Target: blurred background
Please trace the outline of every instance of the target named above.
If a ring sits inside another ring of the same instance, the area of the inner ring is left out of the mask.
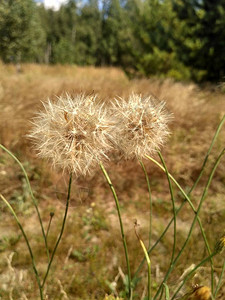
[[[98,98],[107,102],[118,96],[126,98],[133,92],[163,100],[174,118],[170,125],[171,135],[162,152],[169,170],[185,190],[189,190],[197,177],[216,129],[225,112],[225,0],[156,0],[60,1],[0,0],[0,142],[18,157],[26,169],[39,206],[45,230],[49,225],[50,214],[54,213],[48,237],[51,252],[61,227],[65,206],[68,177],[59,170],[52,169],[47,161],[37,158],[31,142],[26,136],[32,125],[31,120],[42,107],[41,101],[53,100],[67,92],[75,97],[77,93],[98,94]],[[126,299],[127,292],[126,267],[116,209],[111,193],[100,171],[96,170],[86,178],[73,178],[72,199],[64,234],[51,269],[45,290],[48,299],[99,300],[110,294]],[[128,246],[132,276],[143,258],[143,254],[134,232],[134,219],[139,223],[139,232],[147,247],[149,234],[149,205],[147,184],[142,169],[137,161],[108,162],[106,167],[118,193]],[[4,204],[0,202],[0,299],[39,299],[38,291],[25,242],[12,216]],[[21,170],[6,152],[0,151],[0,191],[14,208],[31,242],[41,277],[46,270],[47,260],[38,220]],[[215,246],[216,239],[224,233],[225,207],[224,196],[225,178],[224,157],[216,171],[200,215],[211,249]],[[173,210],[166,176],[151,162],[144,160],[152,186],[153,216],[152,244],[156,241],[172,217]],[[168,281],[171,294],[180,282],[180,276],[191,266],[208,255],[199,229],[196,225],[192,238]],[[151,254],[153,289],[154,294],[169,265],[173,241],[173,231],[172,227]],[[223,127],[212,150],[202,178],[192,195],[193,204],[197,206],[215,160],[224,146],[225,128]],[[176,254],[183,244],[194,216],[189,206],[185,205],[179,215]],[[195,284],[210,286],[210,264],[205,264],[183,288],[180,296],[191,291]],[[140,271],[134,293],[134,299],[146,299],[147,269],[145,265]],[[225,256],[217,256],[215,260],[215,280],[217,282]],[[179,191],[175,190],[176,205],[179,206],[183,199]],[[223,285],[217,299],[224,300],[225,292],[223,278]]]
[[[212,1],[208,0],[100,0],[94,0],[77,1],[71,0],[45,0],[24,0],[10,1],[5,0],[0,2],[0,58],[7,63],[15,63],[30,62],[52,64],[68,64],[102,66],[119,66],[130,76],[149,76],[170,77],[180,80],[193,80],[197,82],[208,81],[223,81],[225,73],[225,60],[224,56],[225,48],[225,0]]]

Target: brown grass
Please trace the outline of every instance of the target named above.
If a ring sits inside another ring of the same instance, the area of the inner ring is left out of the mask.
[[[172,135],[163,152],[169,170],[185,189],[189,188],[198,175],[207,150],[218,124],[225,112],[225,95],[207,88],[201,89],[193,84],[176,83],[168,79],[164,81],[142,79],[129,81],[121,70],[113,68],[106,68],[54,66],[23,65],[21,74],[17,74],[14,66],[0,65],[0,142],[10,149],[23,163],[28,173],[39,204],[45,227],[47,227],[50,211],[55,213],[49,237],[49,243],[52,248],[59,231],[64,209],[66,188],[66,177],[59,171],[49,169],[48,163],[37,159],[29,141],[25,136],[31,126],[30,121],[41,105],[40,100],[45,101],[48,97],[53,98],[67,92],[73,94],[80,92],[91,93],[98,93],[100,98],[107,101],[116,96],[127,97],[132,91],[146,95],[152,94],[161,100],[165,100],[168,108],[174,115],[174,120],[171,126]],[[102,175],[99,171],[87,179],[79,178],[74,181],[71,206],[63,240],[59,247],[48,281],[46,293],[50,299],[103,299],[106,293],[111,293],[110,285],[115,283],[117,292],[123,289],[122,278],[126,271],[118,221],[112,196]],[[31,268],[29,256],[23,238],[7,209],[1,203],[0,225],[0,296],[5,299],[38,299],[38,291]],[[133,222],[136,218],[141,225],[140,232],[147,245],[149,216],[147,187],[144,176],[137,162],[133,161],[110,163],[107,168],[120,198],[133,273],[142,258],[142,252],[134,234]],[[46,258],[38,222],[20,168],[4,153],[0,151],[0,191],[15,208],[29,236],[37,258],[39,270],[44,273],[46,266]],[[223,160],[217,170],[201,215],[212,248],[215,242],[215,237],[223,232],[225,212],[224,195],[225,176]],[[152,183],[153,209],[153,242],[158,237],[172,215],[172,209],[166,177],[151,163],[145,162]],[[176,284],[179,277],[192,263],[196,263],[206,255],[198,227],[197,227],[187,249],[168,283],[171,287]],[[173,234],[171,229],[151,257],[154,286],[159,282],[168,265],[173,239]],[[225,129],[223,128],[212,153],[203,179],[194,193],[194,202],[197,202],[214,160],[223,146]],[[178,219],[178,249],[184,240],[187,233],[187,226],[194,217],[187,205]],[[206,265],[186,288],[191,288],[192,283],[209,285],[209,265]],[[136,289],[139,296],[135,299],[140,299],[147,281],[146,269],[142,269],[143,280]],[[216,263],[218,274],[222,262],[218,259]],[[176,200],[180,203],[181,199],[178,193]],[[219,299],[224,299],[221,291]]]

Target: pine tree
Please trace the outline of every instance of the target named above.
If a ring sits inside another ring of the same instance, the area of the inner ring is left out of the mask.
[[[31,0],[19,0],[15,1],[9,0],[5,0],[0,2],[0,54],[3,61],[8,62],[18,62],[34,61],[41,62],[43,59],[43,55],[45,40],[45,34],[40,22],[38,15],[36,12],[36,4]]]
[[[50,35],[50,40],[52,36],[54,38],[51,42],[53,48],[52,51],[52,62],[57,63],[67,64],[71,64],[75,62],[75,45],[76,41],[77,21],[77,8],[76,4],[74,0],[70,0],[64,5],[60,7],[59,11],[55,12],[51,11],[54,15],[53,19],[54,27],[50,27],[55,29]]]
[[[203,45],[196,55],[196,67],[205,69],[206,73],[203,79],[211,81],[215,81],[224,80],[225,74],[225,15],[225,0],[216,0],[212,1],[208,0],[203,0],[201,7],[202,11],[202,15],[200,19],[200,26],[197,32],[198,37],[202,40]]]
[[[101,14],[98,7],[98,0],[89,0],[81,9],[77,21],[76,31],[75,54],[75,63],[83,65],[95,65],[99,64],[100,57],[99,57],[101,34]]]

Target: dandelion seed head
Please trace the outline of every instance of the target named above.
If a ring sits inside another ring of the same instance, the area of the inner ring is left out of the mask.
[[[168,123],[171,119],[171,114],[168,113],[165,108],[165,102],[157,102],[155,98],[151,96],[144,98],[137,94],[132,94],[127,101],[121,98],[116,99],[112,104],[114,114],[119,121],[117,127],[118,134],[116,136],[116,142],[121,152],[124,154],[125,158],[134,158],[135,156],[139,158],[143,157],[147,154],[150,155],[157,151],[164,143],[169,134]]]
[[[80,94],[73,98],[68,95],[58,98],[54,103],[49,100],[43,104],[44,108],[33,121],[33,128],[29,136],[34,140],[36,149],[40,157],[50,159],[53,165],[77,174],[86,175],[98,162],[108,158],[107,153],[111,148],[110,141],[110,134],[111,122],[106,113],[104,105],[98,104],[96,100],[96,96],[87,96]]]

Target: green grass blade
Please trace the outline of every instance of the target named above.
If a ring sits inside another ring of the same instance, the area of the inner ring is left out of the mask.
[[[225,149],[223,149],[217,159],[210,173],[207,183],[205,187],[201,198],[198,207],[197,211],[191,226],[186,240],[185,241],[180,251],[173,262],[173,264],[166,274],[156,294],[154,298],[154,300],[156,300],[163,286],[163,282],[164,284],[167,280],[170,274],[174,268],[184,250],[190,238],[195,224],[198,219],[199,213],[201,209],[203,202],[206,196],[213,177],[217,167],[223,155],[224,155]],[[207,257],[211,260],[211,264],[212,264],[211,255],[212,255],[210,251],[210,255]]]
[[[41,288],[40,278],[37,270],[35,261],[34,257],[29,241],[21,223],[20,222],[14,210],[10,204],[4,197],[1,193],[0,196],[0,197],[2,200],[6,205],[7,206],[14,217],[21,231],[26,243],[31,259],[32,263],[32,265],[36,279],[38,284],[41,300],[45,299],[43,297],[42,286]]]
[[[169,288],[167,284],[165,282],[164,284],[165,290],[165,294],[166,300],[170,300]]]
[[[204,161],[199,175],[197,181],[199,181],[202,175],[207,161],[213,147],[220,131],[222,127],[225,120],[225,115],[224,115],[219,125],[213,138]],[[173,217],[168,224],[165,229],[162,233],[158,239],[148,252],[150,254],[162,239],[170,227],[173,222],[174,218],[175,217]],[[137,276],[144,264],[144,258],[143,258],[135,273],[134,278],[137,277]],[[177,216],[178,214],[185,204],[187,200],[185,199],[177,210],[176,213]],[[155,163],[165,172],[165,171],[161,165],[156,161],[153,158],[147,157]],[[188,195],[189,197],[191,193],[197,184],[194,184],[196,185],[192,187],[188,193]],[[175,184],[179,187],[178,183],[176,182],[174,178],[171,177],[171,178]],[[182,190],[181,191],[185,198],[185,195]],[[202,234],[203,236],[204,234],[204,233],[201,228]],[[208,245],[207,248],[209,248]],[[168,175],[171,176],[173,175]]]
[[[145,246],[136,229],[136,225],[137,227],[136,223],[134,227],[135,233],[140,244],[144,253],[145,258],[147,263],[148,271],[148,298],[146,299],[150,300],[152,299],[151,294],[151,261],[147,250]]]
[[[42,287],[43,288],[44,286],[49,273],[50,269],[52,263],[57,249],[60,241],[62,237],[64,230],[65,225],[68,211],[69,207],[71,191],[72,179],[72,174],[71,172],[68,187],[67,199],[66,203],[66,207],[62,224],[61,230],[58,238],[54,248],[49,262],[47,268],[45,276],[43,280]]]
[[[129,293],[129,298],[132,299],[131,281],[131,277],[130,264],[129,259],[127,246],[126,239],[124,232],[123,225],[120,208],[119,201],[114,187],[109,176],[102,163],[100,163],[100,167],[112,192],[116,205],[118,215],[120,226],[121,233],[123,245],[125,253],[126,262],[127,266],[128,277]]]
[[[179,189],[183,195],[185,199],[186,200],[187,200],[190,205],[192,209],[195,214],[195,216],[197,212],[191,201],[189,197],[182,188],[172,175],[169,172],[168,174],[169,176],[175,184]],[[209,255],[211,254],[211,249],[210,251],[209,243],[208,243],[206,235],[200,219],[198,215],[197,218],[197,219],[201,232],[202,235]],[[165,168],[159,163],[156,160],[149,156],[145,156],[152,161],[158,166],[165,172],[166,172]],[[177,216],[177,213],[176,214]]]
[[[178,287],[173,296],[171,299],[172,300],[174,300],[176,297],[178,293],[181,289],[191,276],[192,274],[196,272],[199,267],[200,267],[208,261],[212,259],[217,253],[215,252],[213,253],[209,256],[204,259],[191,271],[189,273],[184,279],[181,285]]]
[[[224,122],[225,122],[225,115],[224,115],[220,122],[213,138],[211,143],[204,160],[202,165],[201,170],[198,177],[192,187],[189,192],[189,194],[195,189],[198,183],[201,178],[209,156],[214,145],[217,138],[222,127]]]
[[[166,233],[173,222],[174,218],[175,217],[173,217],[168,224],[162,233],[154,244],[151,248],[152,249],[148,250],[148,254],[149,254],[155,249],[158,244],[162,239]],[[135,279],[138,275],[140,271],[143,266],[145,259],[145,257],[141,262],[136,271],[134,275],[134,277]],[[183,201],[179,208],[176,211],[176,217],[180,211],[183,207],[185,205],[186,201]]]
[[[167,179],[169,184],[169,188],[172,202],[173,211],[174,229],[174,237],[172,253],[170,265],[172,265],[173,260],[175,255],[176,241],[176,211],[174,195],[173,188],[171,182],[171,181],[167,167],[161,153],[159,151],[158,154],[164,167],[167,177]]]
[[[25,169],[22,164],[12,152],[6,148],[1,144],[0,143],[0,148],[6,152],[11,158],[13,158],[20,167],[24,175],[28,188],[29,192],[31,196],[31,198],[36,210],[40,224],[42,233],[44,240],[46,251],[48,259],[49,261],[49,252],[48,248],[46,235],[44,229],[43,224],[38,207],[37,202],[34,196],[30,183],[27,173]]]
[[[142,168],[145,175],[146,180],[148,189],[149,199],[150,216],[149,219],[149,237],[148,252],[150,249],[151,245],[152,229],[152,203],[151,188],[148,174],[147,173],[144,163],[140,160],[139,161],[140,163]]]
[[[173,267],[172,266],[175,254],[176,244],[176,232],[177,234],[176,227],[176,213],[175,202],[173,188],[171,182],[171,181],[168,170],[162,155],[159,151],[158,154],[164,167],[166,174],[169,185],[169,187],[172,203],[173,211],[174,229],[174,237],[172,253],[171,258],[170,264],[169,268]],[[162,294],[161,293],[160,300],[161,300],[162,296]]]
[[[214,293],[214,298],[216,299],[218,292],[222,284],[223,277],[225,269],[225,259],[224,261],[221,273],[219,277],[219,279],[218,283],[216,287],[216,289]]]

